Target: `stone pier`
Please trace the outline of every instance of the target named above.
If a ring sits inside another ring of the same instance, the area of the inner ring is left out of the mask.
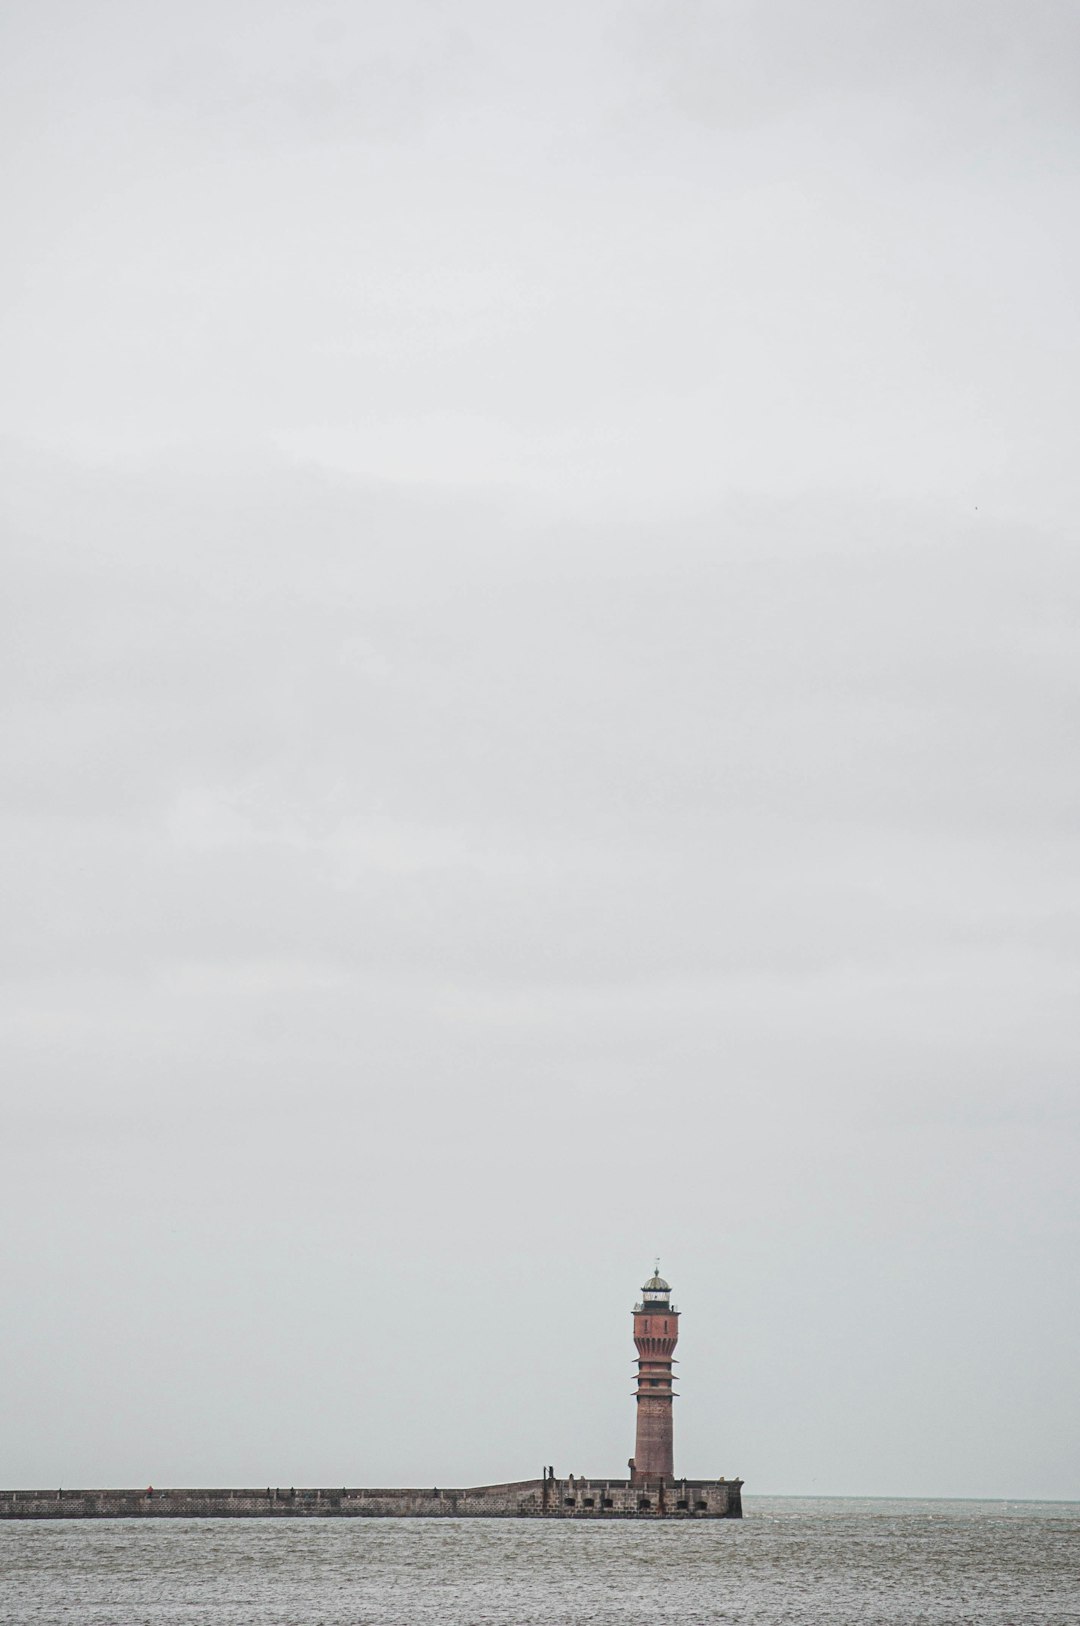
[[[741,1480],[674,1480],[642,1486],[624,1480],[571,1478],[547,1478],[470,1488],[321,1488],[267,1487],[259,1489],[72,1489],[0,1491],[0,1519],[171,1518],[421,1517],[674,1518],[741,1518]]]

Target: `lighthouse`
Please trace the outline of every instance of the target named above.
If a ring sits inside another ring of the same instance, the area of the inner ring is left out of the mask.
[[[655,1273],[642,1287],[642,1300],[635,1305],[633,1313],[633,1335],[638,1355],[636,1448],[631,1467],[631,1484],[642,1485],[673,1479],[673,1352],[677,1342],[679,1312],[671,1305],[669,1284],[660,1276],[658,1261]]]

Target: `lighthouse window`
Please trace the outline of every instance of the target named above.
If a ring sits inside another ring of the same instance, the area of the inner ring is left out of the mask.
[[[664,1325],[664,1332],[667,1333],[668,1331],[668,1322],[665,1318]]]
[[[659,1379],[648,1379],[649,1386],[655,1387],[659,1386]]]

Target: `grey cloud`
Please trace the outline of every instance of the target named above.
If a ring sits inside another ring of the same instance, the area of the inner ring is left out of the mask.
[[[142,5],[14,7],[2,70],[24,157],[4,184],[13,243],[5,276],[3,699],[3,1253],[9,1320],[1,1357],[11,1477],[34,1483],[170,1481],[348,1477],[434,1482],[511,1477],[543,1461],[614,1472],[627,1454],[625,1307],[657,1246],[686,1309],[681,1461],[688,1472],[745,1472],[757,1489],[1074,1494],[1071,1251],[1075,1239],[1077,872],[1074,218],[1070,8],[817,6],[350,8],[229,3],[160,15]],[[579,1314],[580,1381],[572,1394],[538,1351],[569,1282]],[[462,1262],[487,1361],[448,1380],[439,1340],[462,1309]],[[394,1302],[395,1345],[373,1348],[359,1273],[374,1269]],[[296,1397],[293,1375],[314,1340],[325,1355],[322,1393]]]
[[[974,4],[964,0],[896,6],[887,0],[848,0],[813,12],[795,0],[772,0],[764,7],[741,0],[720,6],[684,0],[661,13],[644,6],[632,10],[622,38],[647,54],[656,82],[663,85],[673,106],[696,119],[723,127],[754,126],[800,114],[832,124],[838,102],[871,128],[876,122],[875,102],[892,100],[899,114],[937,114],[961,147],[987,138],[1016,138],[1025,122],[1056,117],[1073,124],[1076,110],[1076,19],[1070,8],[1051,0],[1026,8],[1021,28],[1009,3]]]

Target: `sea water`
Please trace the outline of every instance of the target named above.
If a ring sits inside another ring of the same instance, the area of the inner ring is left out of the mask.
[[[478,1519],[132,1520],[0,1522],[0,1621],[18,1626],[424,1626],[612,1626],[618,1623],[682,1626],[724,1621],[749,1626],[978,1626],[1080,1623],[1080,1504],[770,1498],[745,1497],[745,1520],[695,1522]]]

